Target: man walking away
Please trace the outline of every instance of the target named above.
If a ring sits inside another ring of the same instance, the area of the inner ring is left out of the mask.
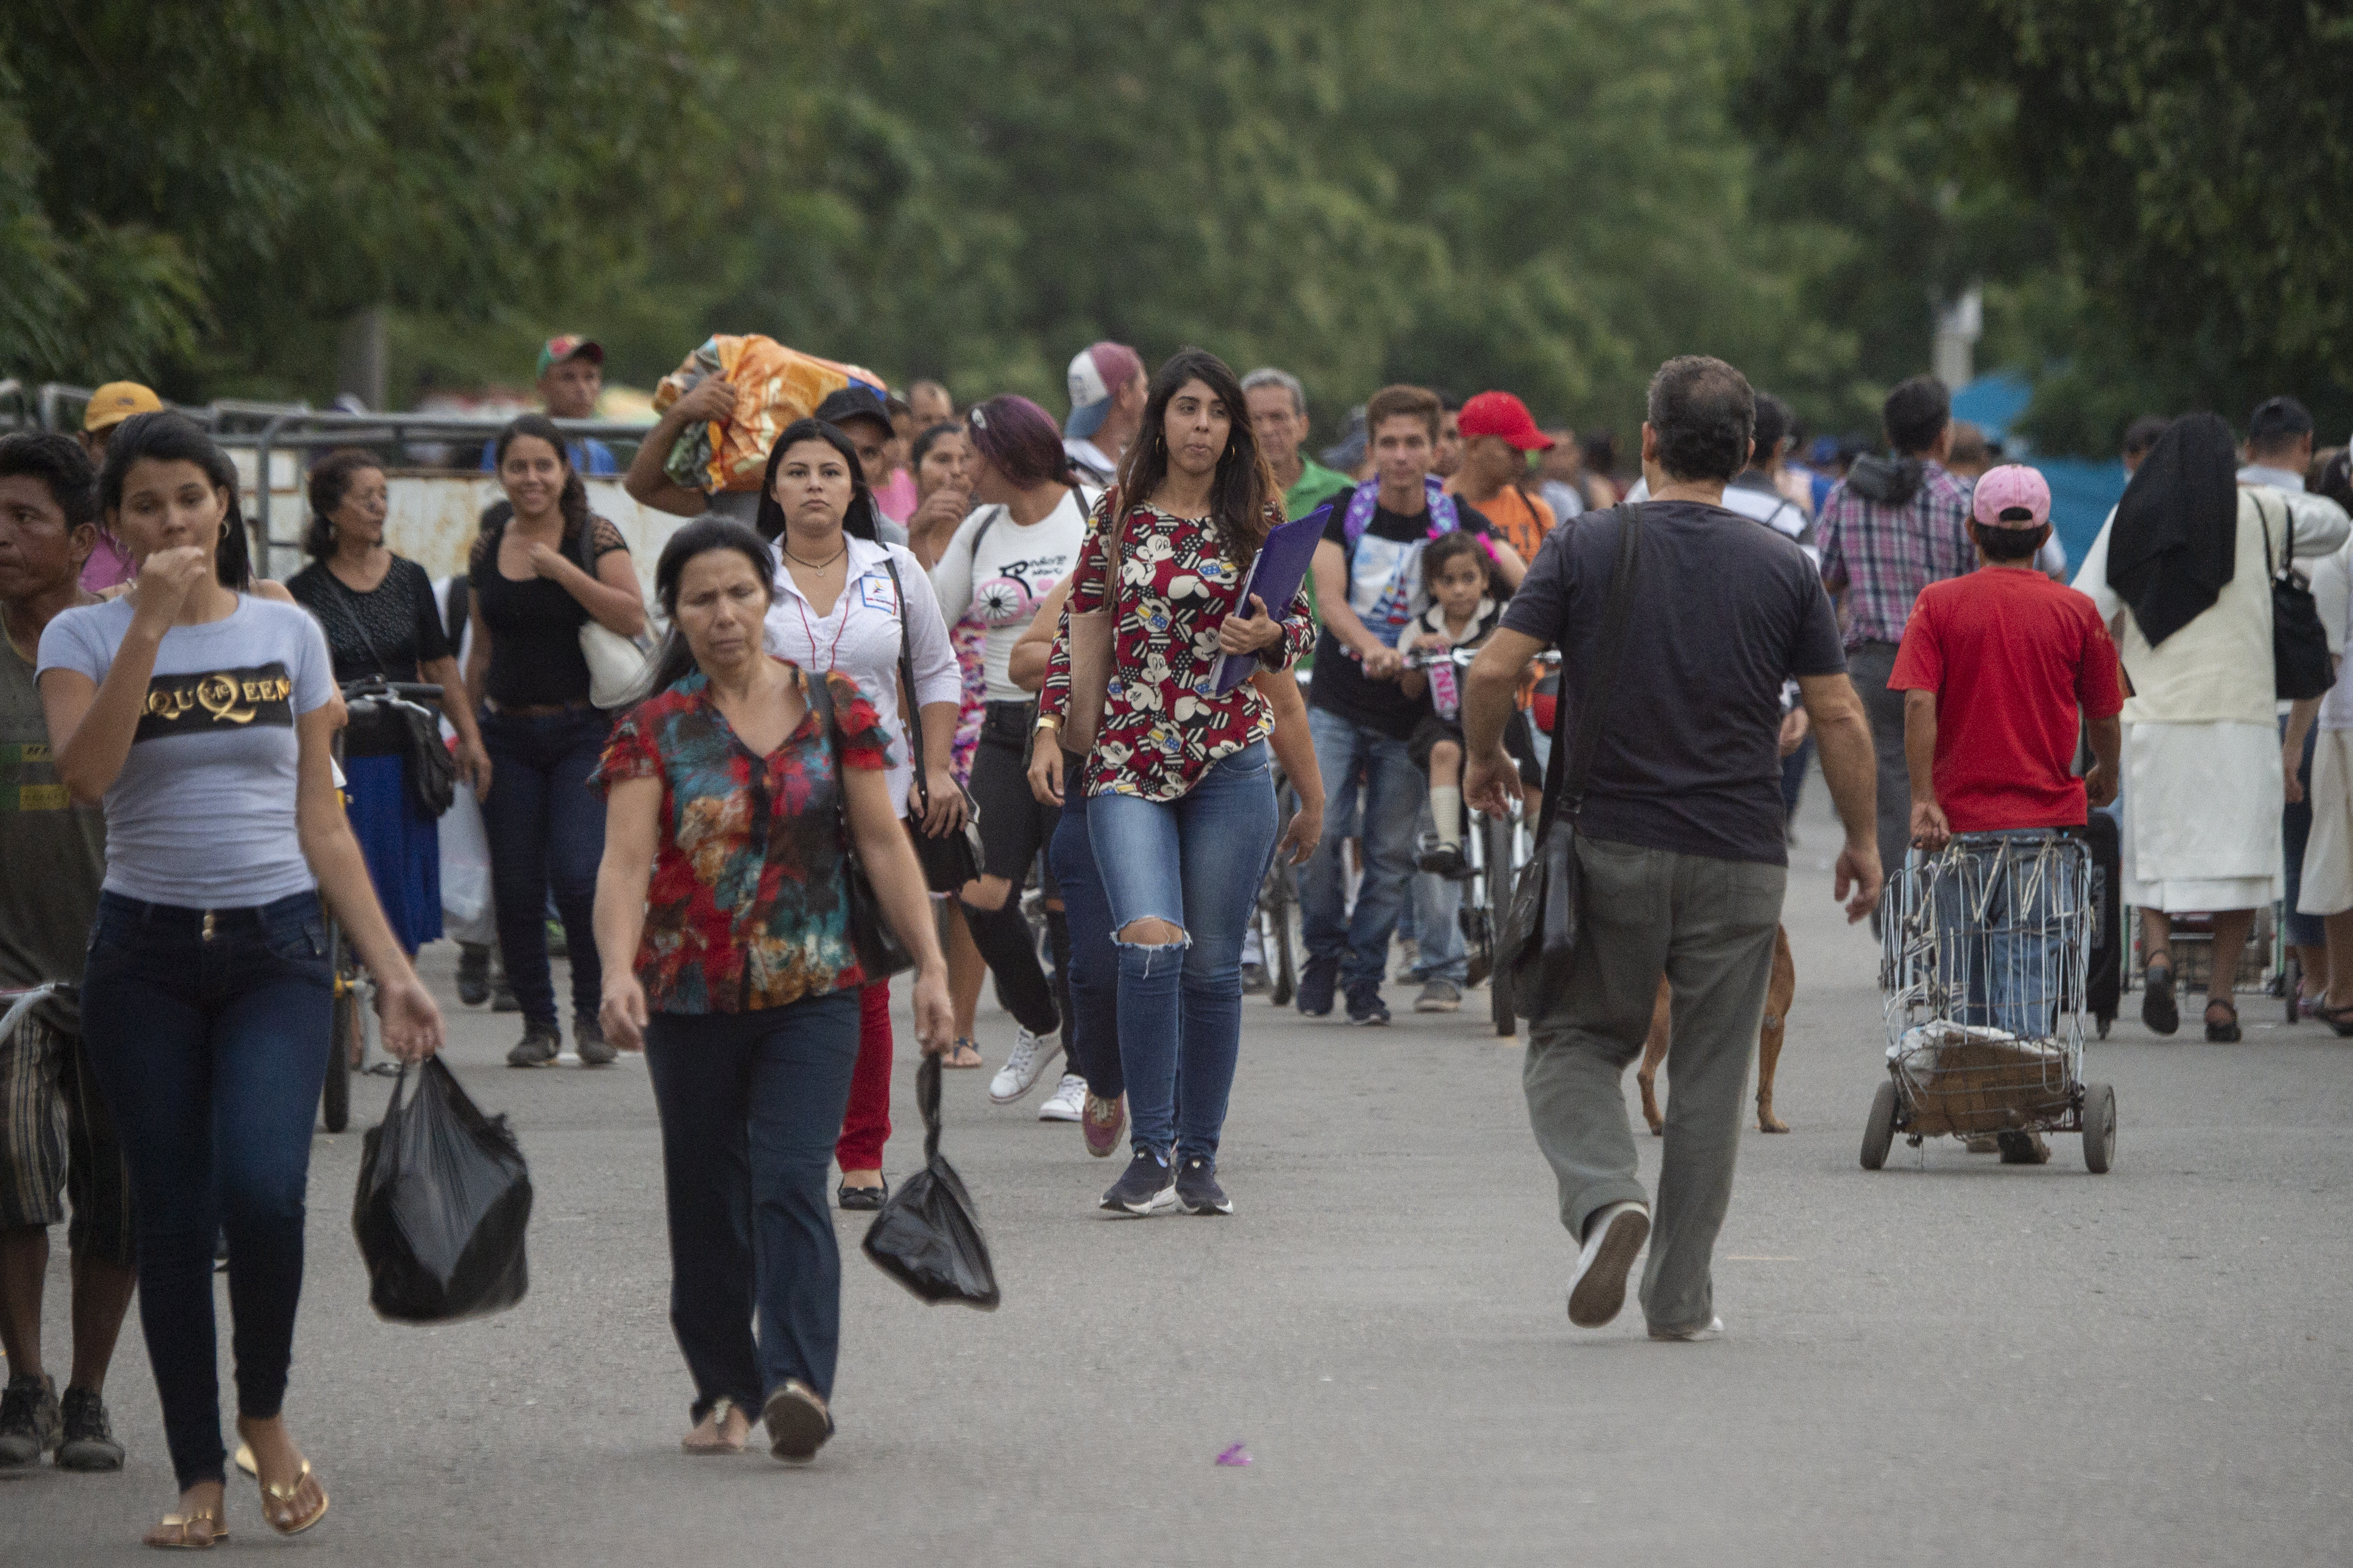
[[[1949,397],[1944,384],[1928,375],[1903,382],[1889,394],[1883,407],[1883,431],[1894,457],[1860,456],[1823,504],[1819,530],[1822,578],[1845,609],[1847,666],[1870,718],[1877,770],[1878,844],[1883,866],[1901,866],[1908,842],[1910,786],[1904,748],[1905,700],[1886,687],[1914,602],[1923,587],[1968,572],[1976,557],[1968,532],[1968,490],[1942,467],[1952,440]]]
[[[1106,341],[1092,344],[1071,359],[1067,374],[1071,410],[1063,430],[1065,450],[1090,485],[1106,486],[1114,481],[1120,459],[1140,431],[1148,395],[1148,378],[1140,355],[1132,347]]]
[[[1719,505],[1723,487],[1750,459],[1754,402],[1746,379],[1721,360],[1687,355],[1668,361],[1651,381],[1641,451],[1652,500],[1610,516],[1588,515],[1544,552],[1471,671],[1464,711],[1472,803],[1498,811],[1519,781],[1501,742],[1521,670],[1548,646],[1563,651],[1564,701],[1602,703],[1601,738],[1574,840],[1582,882],[1579,932],[1564,988],[1538,1002],[1523,1079],[1536,1142],[1557,1177],[1562,1222],[1580,1247],[1567,1298],[1571,1323],[1598,1328],[1616,1317],[1634,1254],[1651,1240],[1641,1298],[1652,1337],[1685,1341],[1717,1333],[1709,1259],[1728,1204],[1749,1062],[1758,1037],[1787,876],[1778,784],[1779,689],[1795,676],[1820,741],[1825,773],[1847,836],[1836,865],[1836,892],[1859,921],[1880,895],[1869,724],[1844,672],[1833,610],[1811,565],[1793,542]],[[1641,1054],[1662,973],[1672,989],[1670,1100],[1654,1230],[1623,1097],[1623,1070]],[[1611,689],[1595,691],[1604,611],[1622,531],[1640,515],[1639,548],[1630,607]]]
[[[116,1471],[124,1462],[102,1399],[103,1381],[135,1283],[132,1223],[127,1173],[106,1103],[83,1053],[79,1005],[51,998],[0,1041],[0,1339],[8,1381],[0,1394],[0,1472],[31,1467],[53,1448],[60,1468]],[[25,988],[53,981],[79,984],[105,868],[103,811],[72,804],[53,766],[46,721],[34,678],[38,640],[48,621],[67,607],[98,602],[77,581],[99,535],[96,473],[81,448],[64,435],[42,432],[0,437],[0,987]],[[72,1364],[62,1403],[42,1363],[42,1307],[51,1226],[63,1219],[70,1199]]]

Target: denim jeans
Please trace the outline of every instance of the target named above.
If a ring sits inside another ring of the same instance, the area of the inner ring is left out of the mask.
[[[829,1402],[839,1351],[841,1264],[827,1191],[827,1175],[843,1119],[860,1045],[860,993],[844,989],[778,1008],[734,1014],[651,1014],[646,1037],[647,1061],[660,1124],[672,1270],[671,1322],[697,1390],[691,1418],[697,1422],[723,1396],[756,1418],[765,1397],[788,1378],[798,1378]]]
[[[1309,709],[1309,722],[1320,772],[1329,789],[1337,793],[1362,780],[1364,798],[1356,817],[1365,870],[1352,915],[1346,911],[1344,835],[1328,820],[1320,843],[1301,877],[1302,932],[1308,965],[1339,963],[1343,985],[1349,994],[1377,987],[1386,976],[1388,952],[1413,874],[1415,825],[1427,796],[1427,781],[1408,755],[1407,743],[1323,709]]]
[[[609,735],[610,720],[593,708],[562,713],[527,716],[486,710],[480,721],[484,744],[492,763],[492,788],[481,806],[491,861],[493,896],[505,974],[528,1023],[554,1026],[559,1016],[551,979],[544,914],[551,894],[567,939],[574,1012],[595,1016],[601,1004],[601,970],[592,924],[595,883],[604,845],[604,801],[586,786]]]
[[[2026,1041],[2053,1037],[2061,1006],[2078,992],[2075,980],[2063,973],[2069,959],[2054,920],[2061,910],[2077,907],[2076,860],[2069,848],[2044,858],[2035,848],[2058,830],[2040,827],[2000,831],[1990,836],[2019,844],[1997,856],[1989,846],[1960,859],[1952,874],[1939,874],[1934,885],[1938,973],[1953,993],[1952,1017],[1958,1024],[1999,1028]]]
[[[223,1479],[213,1276],[216,1237],[226,1232],[237,1409],[247,1418],[278,1415],[283,1401],[304,1263],[305,1189],[312,1129],[327,1062],[332,996],[326,931],[317,895],[304,892],[261,906],[208,911],[142,902],[106,892],[100,898],[83,981],[84,1044],[113,1114],[130,1169],[136,1218],[140,1313],[179,1487]]]
[[[1097,869],[1089,829],[1089,797],[1072,783],[1066,790],[1064,805],[1047,853],[1063,899],[1069,934],[1068,991],[1071,1002],[1064,1037],[1070,1069],[1085,1076],[1090,1090],[1102,1100],[1116,1100],[1125,1088],[1119,1045],[1119,959],[1108,899]]]
[[[1279,832],[1269,749],[1261,741],[1211,765],[1183,797],[1163,804],[1111,793],[1094,796],[1087,805],[1089,834],[1109,904],[1113,933],[1138,921],[1157,918],[1182,928],[1183,939],[1170,945],[1118,942],[1117,1034],[1132,1120],[1131,1142],[1138,1150],[1215,1157],[1238,1058],[1241,1004],[1240,952]]]

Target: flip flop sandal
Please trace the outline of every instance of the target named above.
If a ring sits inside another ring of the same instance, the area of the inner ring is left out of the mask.
[[[2324,1002],[2309,1002],[2303,1006],[2304,1016],[2322,1022],[2327,1025],[2340,1037],[2353,1037],[2353,1006],[2339,1008],[2329,1007]]]
[[[283,1536],[295,1536],[318,1524],[328,1513],[330,1499],[314,1476],[309,1460],[303,1460],[296,1480],[290,1485],[264,1483],[259,1475],[258,1461],[248,1445],[241,1443],[236,1456],[237,1468],[254,1478],[261,1495],[265,1520],[274,1531]],[[317,1507],[310,1513],[285,1524],[281,1522],[307,1488],[317,1494]]]
[[[945,1069],[963,1070],[977,1069],[986,1066],[985,1061],[978,1050],[976,1042],[970,1037],[959,1037],[953,1045],[950,1051],[941,1058],[941,1066]],[[970,1060],[956,1059],[969,1055]]]
[[[696,1434],[701,1431],[701,1424],[681,1442],[682,1452],[695,1456],[731,1455],[743,1453],[750,1425],[746,1422],[745,1437],[730,1442],[726,1436],[729,1415],[741,1415],[741,1408],[730,1398],[723,1396],[714,1402],[705,1419],[712,1420],[714,1436],[708,1439],[699,1439]]]
[[[168,1550],[208,1550],[227,1541],[229,1535],[216,1511],[199,1510],[185,1515],[167,1514],[160,1520],[157,1530],[143,1539],[143,1544],[151,1548]],[[203,1540],[192,1539],[189,1534],[190,1528],[199,1524],[208,1526],[208,1532]],[[178,1531],[175,1539],[164,1539],[159,1532],[169,1530]]]

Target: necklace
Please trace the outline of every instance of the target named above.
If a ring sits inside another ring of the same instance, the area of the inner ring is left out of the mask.
[[[849,551],[846,535],[841,549],[836,556],[823,562],[811,562],[796,555],[787,548],[780,547],[786,559],[796,563],[815,571],[827,570],[842,560]]]

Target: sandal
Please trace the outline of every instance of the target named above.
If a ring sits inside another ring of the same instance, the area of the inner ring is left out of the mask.
[[[150,1548],[174,1550],[208,1550],[229,1538],[219,1513],[209,1510],[198,1510],[185,1515],[174,1513],[164,1516],[156,1528],[142,1538],[142,1543]],[[204,1526],[204,1533],[200,1539],[191,1535],[192,1527]]]
[[[2335,1008],[2327,1005],[2324,999],[2305,1002],[2302,1010],[2304,1016],[2318,1020],[2328,1026],[2340,1037],[2353,1037],[2353,1005]]]
[[[750,1423],[739,1405],[730,1398],[723,1396],[715,1401],[693,1431],[681,1440],[681,1450],[689,1455],[702,1456],[740,1454],[744,1450],[749,1433]]]
[[[2237,1043],[2242,1038],[2239,1020],[2239,1015],[2234,1004],[2225,1000],[2217,999],[2209,1002],[2206,1009],[2205,1037],[2209,1043]],[[2212,1017],[2213,1010],[2220,1007],[2229,1014],[2228,1023],[2217,1024]]]
[[[2158,966],[2151,965],[2145,972],[2145,994],[2142,1013],[2144,1024],[2157,1035],[2170,1036],[2179,1030],[2179,1016],[2173,987],[2173,971],[2169,965]]]
[[[259,1477],[257,1459],[248,1444],[240,1443],[235,1459],[237,1468],[253,1477],[261,1494],[265,1521],[281,1536],[293,1536],[309,1530],[326,1516],[331,1500],[316,1479],[307,1458],[303,1460],[296,1480],[290,1485],[266,1483]],[[294,1507],[306,1491],[316,1495],[316,1508],[298,1514]]]
[[[973,1039],[969,1036],[956,1038],[949,1051],[941,1058],[941,1064],[944,1068],[955,1069],[976,1069],[985,1066],[985,1062]]]

